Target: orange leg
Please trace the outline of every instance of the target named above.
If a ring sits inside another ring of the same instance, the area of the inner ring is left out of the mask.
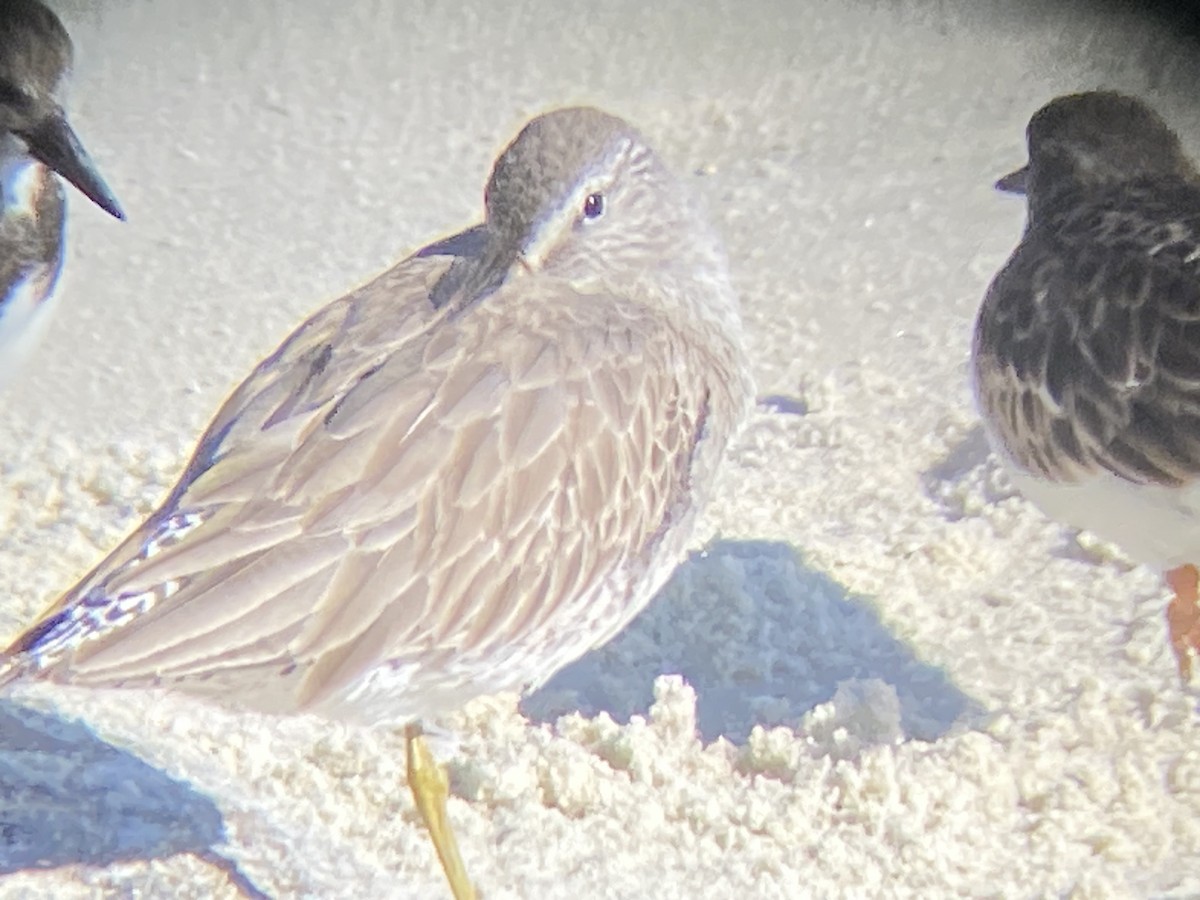
[[[1200,574],[1196,566],[1188,564],[1169,571],[1166,575],[1166,581],[1173,591],[1174,596],[1167,608],[1167,618],[1172,648],[1175,654],[1181,679],[1186,683],[1190,680],[1193,651],[1200,650]]]

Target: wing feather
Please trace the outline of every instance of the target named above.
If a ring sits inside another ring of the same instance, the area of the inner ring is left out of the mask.
[[[242,385],[219,412],[168,504],[47,615],[110,601],[126,590],[158,591],[157,600],[128,623],[97,632],[46,667],[46,678],[98,684],[169,684],[180,689],[217,689],[252,706],[301,709],[336,697],[379,666],[459,664],[532,639],[548,629],[570,634],[573,615],[600,616],[584,606],[602,586],[623,609],[629,569],[641,567],[691,495],[691,466],[702,438],[719,454],[743,409],[741,361],[731,343],[711,351],[654,308],[616,298],[500,288],[484,304],[451,316],[430,306],[427,293],[444,261],[412,260],[311,319]],[[144,552],[150,534],[186,511],[201,521],[174,544],[150,556]],[[725,431],[705,432],[709,404],[716,402]]]
[[[976,391],[1005,449],[1020,466],[1056,480],[1071,481],[1104,470],[1132,481],[1178,484],[1200,477],[1200,324],[1200,192],[1189,187],[1166,199],[1134,188],[1118,200],[1087,202],[1031,231],[990,287],[977,324],[975,355]]]

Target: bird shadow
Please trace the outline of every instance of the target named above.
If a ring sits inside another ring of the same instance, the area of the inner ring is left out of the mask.
[[[889,632],[870,602],[806,565],[791,544],[763,541],[721,541],[685,561],[655,599],[618,637],[562,670],[522,703],[522,712],[534,722],[553,723],[559,716],[576,711],[591,716],[604,712],[621,723],[650,710],[654,677],[679,673],[697,692],[697,727],[705,743],[723,737],[734,743],[743,743],[755,726],[795,726],[806,713],[831,700],[842,684],[876,679],[891,687],[899,704],[901,737],[932,742],[965,718],[982,712],[982,706],[958,689],[941,669],[918,660],[910,647]]]
[[[924,495],[937,506],[942,516],[949,521],[958,521],[976,514],[981,505],[991,505],[1018,496],[992,451],[982,424],[975,424],[936,462],[921,473],[920,478]]]
[[[121,862],[164,858],[189,853],[221,869],[246,897],[263,896],[232,862],[214,849],[226,842],[223,816],[211,800],[127,752],[104,742],[86,726],[0,699],[0,875],[78,865],[102,867]]]

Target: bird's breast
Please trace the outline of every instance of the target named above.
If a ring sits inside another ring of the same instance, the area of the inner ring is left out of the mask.
[[[63,260],[64,204],[62,188],[41,164],[24,156],[0,158],[0,314],[0,385],[4,385],[22,365],[39,342],[49,320]]]
[[[58,262],[51,265],[35,265],[3,284],[3,298],[0,302],[0,386],[6,384],[21,369],[41,340],[51,317],[53,290],[58,274]]]
[[[41,208],[42,194],[47,190],[48,182],[52,175],[44,165],[31,157],[22,154],[5,156],[0,162],[0,211],[4,218],[15,217],[37,217]]]

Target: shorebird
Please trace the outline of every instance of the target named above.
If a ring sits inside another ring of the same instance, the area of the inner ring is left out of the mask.
[[[1137,561],[1161,568],[1174,595],[1167,612],[1170,638],[1181,678],[1190,679],[1192,654],[1200,645],[1196,563],[1200,561],[1200,177],[1174,132],[1142,101],[1110,91],[1058,97],[1033,115],[1027,129],[1028,165],[997,182],[998,188],[1027,196],[1027,220],[1021,243],[989,287],[978,316],[973,345],[974,387],[987,432],[1019,490],[1051,516],[1120,545]]]
[[[313,713],[342,719],[405,723],[410,786],[457,898],[474,896],[445,817],[446,778],[421,738],[420,722],[483,694],[534,689],[562,666],[613,636],[648,602],[684,554],[724,451],[753,398],[738,309],[721,244],[686,188],[632,126],[594,108],[566,108],[530,121],[498,157],[486,186],[484,223],[421,250],[305,321],[232,392],[204,434],[178,483],[156,512],[6,649],[3,680],[37,678],[74,685],[166,688],[270,713]]]
[[[64,257],[66,198],[60,175],[113,217],[124,219],[123,211],[68,122],[62,103],[74,55],[69,35],[55,14],[36,0],[3,0],[0,4],[0,383],[10,380],[39,341],[51,316]]]

